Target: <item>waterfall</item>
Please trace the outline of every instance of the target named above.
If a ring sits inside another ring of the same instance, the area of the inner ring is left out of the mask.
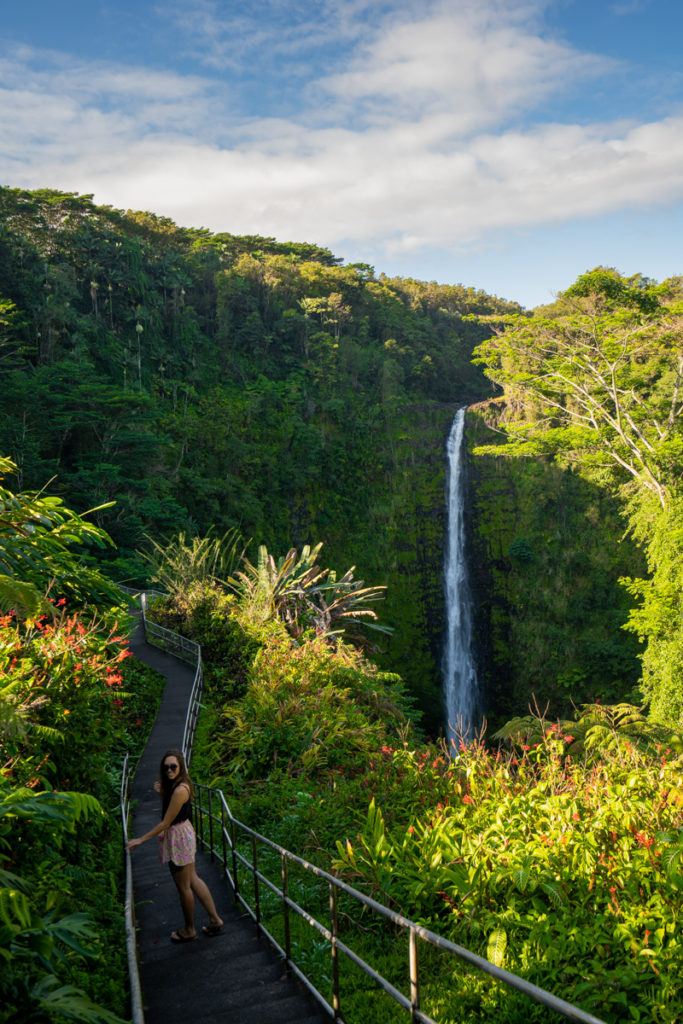
[[[472,621],[470,591],[465,553],[464,495],[464,435],[465,409],[461,408],[455,415],[446,446],[448,461],[446,496],[447,500],[447,537],[444,576],[446,611],[446,633],[442,667],[443,672],[448,748],[453,752],[452,739],[471,737],[478,713],[478,683],[472,648]]]

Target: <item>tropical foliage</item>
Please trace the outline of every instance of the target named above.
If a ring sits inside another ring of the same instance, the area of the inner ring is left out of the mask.
[[[554,304],[526,317],[514,317],[478,350],[478,361],[486,365],[488,375],[505,387],[508,414],[504,425],[510,439],[507,444],[482,446],[478,450],[482,455],[553,456],[562,464],[577,464],[590,479],[619,496],[633,536],[644,548],[650,574],[648,579],[627,578],[624,583],[640,601],[627,626],[648,644],[643,657],[643,693],[659,721],[683,721],[681,661],[681,576],[683,565],[680,530],[683,454],[683,300],[679,278],[658,286],[639,277],[624,279],[615,271],[599,269],[581,277]]]
[[[323,545],[319,543],[314,547],[304,546],[300,554],[293,548],[282,558],[276,559],[263,544],[259,546],[257,564],[252,564],[246,557],[242,561],[242,567],[228,582],[236,592],[249,617],[259,622],[278,617],[294,637],[299,637],[308,629],[313,629],[317,635],[329,637],[341,634],[358,640],[364,626],[386,634],[392,631],[377,621],[377,613],[369,605],[383,599],[386,586],[365,587],[363,580],[354,580],[354,567],[348,570],[339,578],[333,570],[319,568],[317,561]]]
[[[128,665],[126,612],[105,601],[107,593],[120,600],[119,589],[80,559],[77,548],[85,540],[102,544],[109,542],[103,532],[48,495],[15,494],[3,488],[1,549],[8,581],[0,597],[0,717],[0,957],[3,963],[0,985],[3,1019],[18,1024],[31,1020],[74,1020],[99,1024],[113,1024],[126,1009],[125,986],[126,971],[118,887],[120,880],[120,834],[116,817],[118,770],[125,749],[139,749],[145,725],[149,725],[159,688],[155,678]]]
[[[550,306],[531,312],[472,289],[384,277],[364,264],[346,265],[320,246],[184,229],[161,217],[97,207],[87,195],[0,189],[0,451],[0,566],[0,738],[3,766],[0,796],[0,956],[5,961],[0,992],[11,1019],[102,1020],[124,1011],[121,945],[116,933],[118,836],[104,809],[113,804],[118,753],[139,745],[159,692],[156,680],[125,657],[126,616],[105,572],[122,581],[150,578],[171,596],[154,613],[203,644],[210,701],[195,765],[224,784],[245,819],[446,934],[615,1022],[627,1019],[673,1024],[680,999],[681,949],[672,925],[680,905],[680,722],[683,690],[682,304],[679,278],[660,284],[601,268],[583,276]],[[441,726],[440,676],[444,473],[442,445],[455,405],[478,401],[469,418],[473,578],[482,680],[498,734],[447,759],[440,746],[421,741],[412,697],[433,736]],[[438,965],[426,956],[424,1006],[445,1021],[543,1019],[525,1003],[461,968]],[[342,929],[398,979],[406,957],[372,921],[343,908]],[[344,979],[344,1013],[370,1024],[390,1020],[381,998],[350,972]],[[294,936],[315,975],[327,983],[327,949]],[[341,576],[320,566],[319,536],[325,536],[327,564],[355,566]],[[96,847],[102,854],[98,880],[82,869]],[[92,925],[72,912],[80,904],[91,909]],[[305,880],[292,878],[293,893],[308,896]]]
[[[681,844],[683,737],[647,719],[632,705],[588,705],[563,721],[536,715],[514,719],[486,744],[476,741],[450,760],[441,747],[419,742],[398,678],[380,674],[360,653],[343,644],[332,647],[315,638],[293,640],[281,626],[265,632],[251,605],[215,594],[211,633],[232,639],[208,659],[211,709],[201,725],[194,769],[223,786],[237,815],[281,843],[330,868],[402,913],[613,1023],[626,1019],[672,1023],[677,1019],[683,951],[674,927],[683,888]],[[425,953],[423,1007],[441,1022],[546,1020],[542,1010],[450,961]],[[341,926],[343,941],[381,967],[395,984],[406,988],[404,944],[346,901]],[[344,963],[342,997],[346,1020],[379,1023],[394,1019],[386,1002]],[[325,991],[330,982],[324,954],[303,926],[296,930],[297,953]],[[325,918],[327,895],[303,874],[291,879],[296,899]],[[281,934],[279,903],[262,896],[270,927]],[[241,687],[226,686],[223,676],[239,662],[241,656]],[[260,867],[279,879],[279,858],[270,863],[265,850]],[[207,622],[208,593],[194,603]],[[198,624],[192,616],[174,624],[183,631]]]

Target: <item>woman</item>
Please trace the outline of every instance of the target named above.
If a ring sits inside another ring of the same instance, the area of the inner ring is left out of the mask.
[[[197,876],[195,869],[196,837],[191,821],[191,809],[192,787],[182,752],[172,748],[163,755],[160,766],[160,777],[153,788],[162,795],[162,818],[159,824],[141,837],[129,840],[127,849],[132,850],[154,836],[160,836],[160,861],[167,862],[178,891],[185,922],[184,928],[178,929],[171,933],[171,941],[178,943],[193,941],[197,938],[194,919],[195,895],[209,915],[209,924],[201,930],[208,936],[216,936],[222,931],[223,921],[218,914],[208,886]]]

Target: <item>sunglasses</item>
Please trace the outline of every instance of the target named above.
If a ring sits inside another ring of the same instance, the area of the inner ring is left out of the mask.
[[[179,765],[176,763],[165,763],[163,766],[164,771],[169,772],[173,772],[179,769]]]

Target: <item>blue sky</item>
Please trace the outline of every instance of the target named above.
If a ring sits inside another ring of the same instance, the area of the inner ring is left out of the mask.
[[[601,263],[659,278],[683,273],[680,239],[683,227],[683,4],[669,0],[268,0],[88,0],[25,0],[6,6],[0,53],[0,181],[13,185],[93,192],[97,201],[163,213],[184,224],[318,242],[350,261],[368,261],[387,273],[468,284],[535,306],[569,284],[581,271]]]

